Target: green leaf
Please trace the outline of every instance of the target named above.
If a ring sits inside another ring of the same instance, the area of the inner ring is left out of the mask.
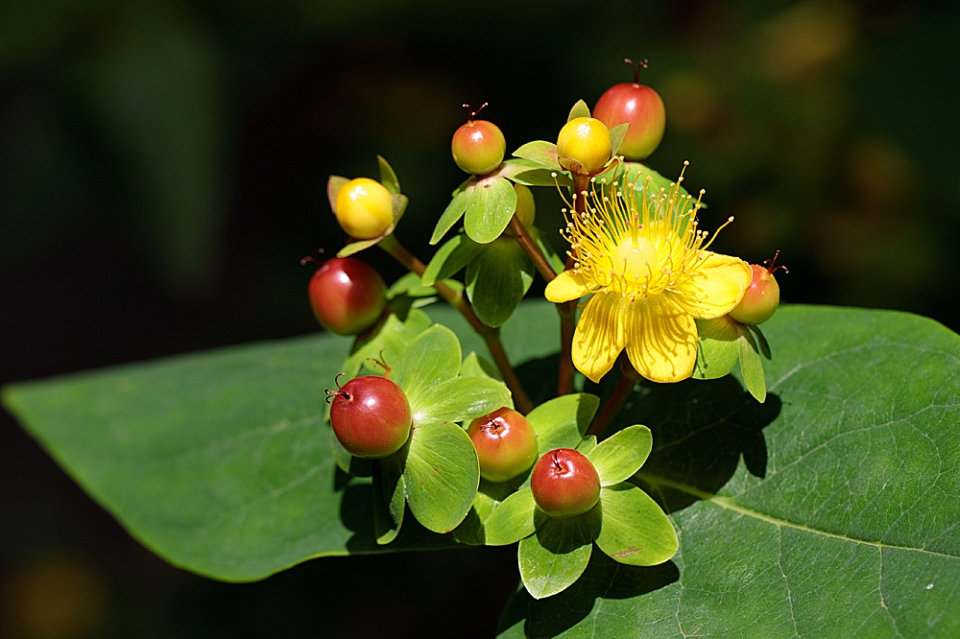
[[[635,566],[653,566],[669,560],[676,554],[679,542],[673,526],[659,505],[637,486],[625,483],[601,488],[600,506],[602,513],[602,525],[596,540],[598,547],[617,562]]]
[[[460,374],[464,376],[487,377],[498,381],[502,381],[502,377],[496,367],[493,363],[474,352],[470,352],[465,358],[461,366]]]
[[[336,205],[337,195],[342,187],[348,183],[349,179],[344,177],[332,175],[328,178],[327,191],[328,201],[332,212],[336,214]]]
[[[351,379],[358,374],[364,365],[372,371],[383,372],[371,361],[381,357],[389,365],[399,362],[401,354],[413,340],[431,325],[430,318],[422,310],[410,309],[403,317],[392,312],[383,323],[378,326],[372,334],[357,337],[350,353],[344,361],[340,372],[344,373],[346,379]]]
[[[411,399],[411,407],[415,424],[437,421],[467,421],[482,416],[506,405],[510,398],[510,392],[503,383],[486,377],[457,377],[429,387],[418,396],[415,403]]]
[[[485,545],[485,522],[498,505],[515,491],[514,487],[507,483],[497,483],[489,482],[481,478],[478,490],[476,494],[470,511],[464,521],[451,533],[458,542],[473,545]]]
[[[507,545],[518,541],[533,534],[535,530],[535,522],[534,517],[536,506],[532,491],[528,488],[524,488],[507,497],[498,505],[484,522],[485,536],[485,543],[492,546]]]
[[[464,216],[464,230],[470,239],[481,244],[487,244],[498,238],[506,228],[516,210],[517,200],[516,192],[511,182],[500,176],[482,179],[469,191],[470,195],[468,199]]]
[[[593,463],[600,477],[601,485],[605,487],[625,481],[637,472],[646,460],[653,446],[651,431],[647,427],[640,425],[634,425],[617,432],[607,439],[601,442],[587,454],[588,459]]]
[[[431,286],[438,281],[445,280],[458,272],[478,256],[485,246],[477,243],[463,234],[458,234],[445,243],[438,250],[427,266],[421,280],[424,285]]]
[[[566,589],[580,577],[588,565],[593,547],[593,540],[598,527],[596,522],[597,508],[583,515],[563,518],[554,518],[536,511],[536,533],[521,540],[518,547],[518,562],[522,581],[528,593],[535,599],[542,599],[556,594]]]
[[[760,351],[767,360],[773,359],[769,344],[759,327],[755,325],[747,325],[747,328],[753,333],[760,348]]]
[[[471,198],[472,194],[472,189],[467,187],[457,193],[445,209],[437,223],[432,235],[429,243],[433,245],[437,244],[442,238],[460,219],[466,211],[468,202]]]
[[[629,123],[624,123],[614,127],[609,131],[611,140],[611,156],[615,156],[621,145],[627,133],[628,133]]]
[[[646,636],[682,639],[691,635],[767,637],[916,637],[950,639],[960,633],[960,504],[949,496],[960,491],[960,337],[929,319],[900,313],[819,307],[785,306],[762,328],[778,355],[767,367],[770,395],[762,406],[744,392],[734,377],[669,385],[643,385],[618,422],[650,424],[655,448],[639,475],[652,496],[665,505],[680,536],[680,551],[672,560],[653,568],[621,566],[597,552],[583,577],[570,590],[540,603],[520,592],[501,619],[500,637]]]
[[[477,315],[487,326],[499,327],[509,319],[522,300],[533,281],[535,269],[527,254],[515,239],[508,237],[502,237],[483,247],[484,249],[467,267],[465,280],[467,293]]]
[[[599,398],[586,392],[562,396],[549,401],[537,407],[527,415],[527,419],[538,435],[538,454],[542,455],[551,450],[562,447],[575,448],[582,438],[599,406]]]
[[[408,454],[403,476],[410,510],[419,523],[429,530],[441,533],[449,532],[462,522],[470,509],[479,484],[479,465],[475,449],[466,432],[455,424],[436,422],[415,427],[411,435]]]
[[[559,163],[559,157],[556,144],[545,141],[533,141],[523,145],[513,152],[513,156],[519,158],[528,160],[551,171],[562,172],[563,170]]]
[[[402,525],[406,502],[403,475],[406,447],[404,449],[384,459],[374,463],[373,467],[374,515],[374,522],[377,544],[386,544],[395,540],[399,533]]]
[[[572,185],[572,181],[566,173],[559,173],[559,164],[555,167],[545,168],[542,163],[522,158],[516,158],[505,161],[498,170],[497,174],[514,182],[528,186],[546,186],[551,187]],[[556,156],[556,148],[554,144],[552,155]],[[552,161],[549,156],[549,149],[546,161]]]
[[[752,335],[749,331],[743,330],[738,341],[738,348],[741,376],[748,390],[755,399],[761,403],[765,402],[767,391],[762,360]]]
[[[373,238],[375,239],[364,240],[360,240],[348,243],[337,252],[337,257],[348,257],[378,244],[381,238]]]
[[[536,227],[528,229],[533,239],[540,250],[554,269],[555,272],[559,273],[563,271],[565,266],[564,261],[556,252],[551,244],[544,240],[543,234]]]
[[[582,117],[591,117],[590,109],[586,103],[581,99],[576,102],[569,112],[567,121]]]
[[[390,374],[392,380],[404,390],[412,410],[415,414],[422,407],[418,400],[429,388],[452,379],[458,374],[461,361],[461,353],[459,341],[454,333],[444,326],[436,324],[421,333],[411,342],[392,366]]]
[[[377,156],[380,175],[380,181],[390,194],[401,194],[400,184],[395,172],[386,160],[381,155]]]
[[[739,357],[739,338],[744,330],[742,325],[727,317],[722,317],[711,320],[696,320],[698,335],[698,351],[693,377],[697,379],[714,379],[722,377],[730,373],[736,365]]]

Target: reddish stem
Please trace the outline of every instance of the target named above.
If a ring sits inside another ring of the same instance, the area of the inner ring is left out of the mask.
[[[476,315],[461,292],[454,290],[442,282],[436,282],[433,286],[442,297],[461,313],[477,334],[484,339],[494,361],[513,397],[517,410],[524,414],[530,413],[533,406],[514,369],[510,363],[499,337],[499,330],[485,325]],[[411,253],[391,234],[381,240],[378,245],[410,271],[422,277],[426,268],[425,264]]]

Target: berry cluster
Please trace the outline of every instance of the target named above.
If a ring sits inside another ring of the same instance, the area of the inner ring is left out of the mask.
[[[702,199],[693,200],[678,180],[671,183],[641,162],[653,153],[665,133],[665,107],[655,90],[637,81],[646,61],[634,66],[634,82],[617,84],[603,93],[592,112],[582,100],[573,107],[555,142],[535,141],[521,146],[505,161],[506,139],[496,124],[478,117],[487,105],[472,111],[451,138],[453,162],[469,175],[438,220],[430,242],[436,244],[453,231],[427,265],[417,260],[393,235],[407,202],[393,169],[380,157],[380,179],[330,177],[328,191],[331,208],[350,241],[336,256],[318,267],[307,289],[314,314],[327,331],[356,337],[342,374],[350,381],[327,390],[336,461],[345,472],[373,478],[375,536],[380,545],[395,541],[408,513],[424,528],[468,544],[516,544],[523,583],[535,599],[557,594],[575,582],[585,569],[594,545],[618,562],[648,567],[668,560],[679,547],[674,529],[660,507],[632,481],[652,449],[652,435],[644,425],[630,425],[605,438],[604,433],[640,376],[659,382],[727,375],[739,359],[749,391],[762,402],[766,388],[754,350],[770,351],[757,325],[769,319],[779,303],[775,258],[766,268],[714,253],[696,218]],[[534,407],[499,341],[498,327],[509,319],[538,273],[547,281],[546,297],[560,305],[561,331],[574,345],[561,360],[557,398]],[[561,232],[572,244],[566,260],[554,253],[537,228],[533,187],[566,188],[568,226]],[[439,296],[451,303],[488,345],[493,363],[472,352],[463,358],[459,341],[451,330],[432,323],[422,308]],[[572,365],[596,382],[611,369],[623,349],[622,382],[596,420],[599,398],[574,391]],[[352,255],[376,244],[412,271],[389,288],[375,270]],[[592,294],[574,328],[574,302]],[[364,364],[378,374],[358,374]]]

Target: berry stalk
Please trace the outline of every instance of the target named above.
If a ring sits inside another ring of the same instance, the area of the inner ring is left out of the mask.
[[[456,291],[442,282],[436,282],[433,286],[444,299],[460,312],[477,334],[484,339],[496,366],[513,396],[514,401],[518,409],[525,414],[532,410],[533,406],[514,369],[510,363],[499,336],[499,330],[487,326],[478,318],[461,292]],[[377,245],[392,256],[406,268],[421,277],[425,271],[426,265],[411,253],[391,234],[380,241]]]

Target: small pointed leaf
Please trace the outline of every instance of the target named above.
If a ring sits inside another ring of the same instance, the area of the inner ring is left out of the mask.
[[[329,204],[332,212],[336,213],[336,203],[337,195],[342,187],[350,181],[348,178],[332,175],[328,178],[327,189],[327,195]]]
[[[431,286],[436,282],[449,278],[465,267],[480,254],[484,246],[473,241],[464,234],[458,234],[442,245],[428,264],[421,280],[424,285]]]
[[[387,190],[392,194],[400,194],[401,190],[399,182],[395,172],[387,161],[380,155],[377,156],[380,174],[380,181]]]
[[[561,172],[563,170],[559,163],[559,159],[558,150],[556,144],[545,141],[533,141],[523,145],[513,152],[513,156],[519,158],[528,160],[551,171]]]
[[[761,357],[752,335],[749,331],[743,331],[738,341],[739,350],[740,370],[744,383],[750,393],[758,402],[763,403],[766,398],[766,382]]]
[[[446,208],[437,223],[432,235],[429,243],[433,245],[437,244],[442,238],[460,219],[464,214],[466,210],[468,202],[472,194],[472,187],[466,187],[456,194]]]
[[[628,131],[629,123],[624,123],[614,127],[609,131],[611,140],[611,156],[615,156],[619,149]]]
[[[581,99],[576,102],[569,112],[567,121],[582,117],[591,117],[591,113],[587,104]]]

